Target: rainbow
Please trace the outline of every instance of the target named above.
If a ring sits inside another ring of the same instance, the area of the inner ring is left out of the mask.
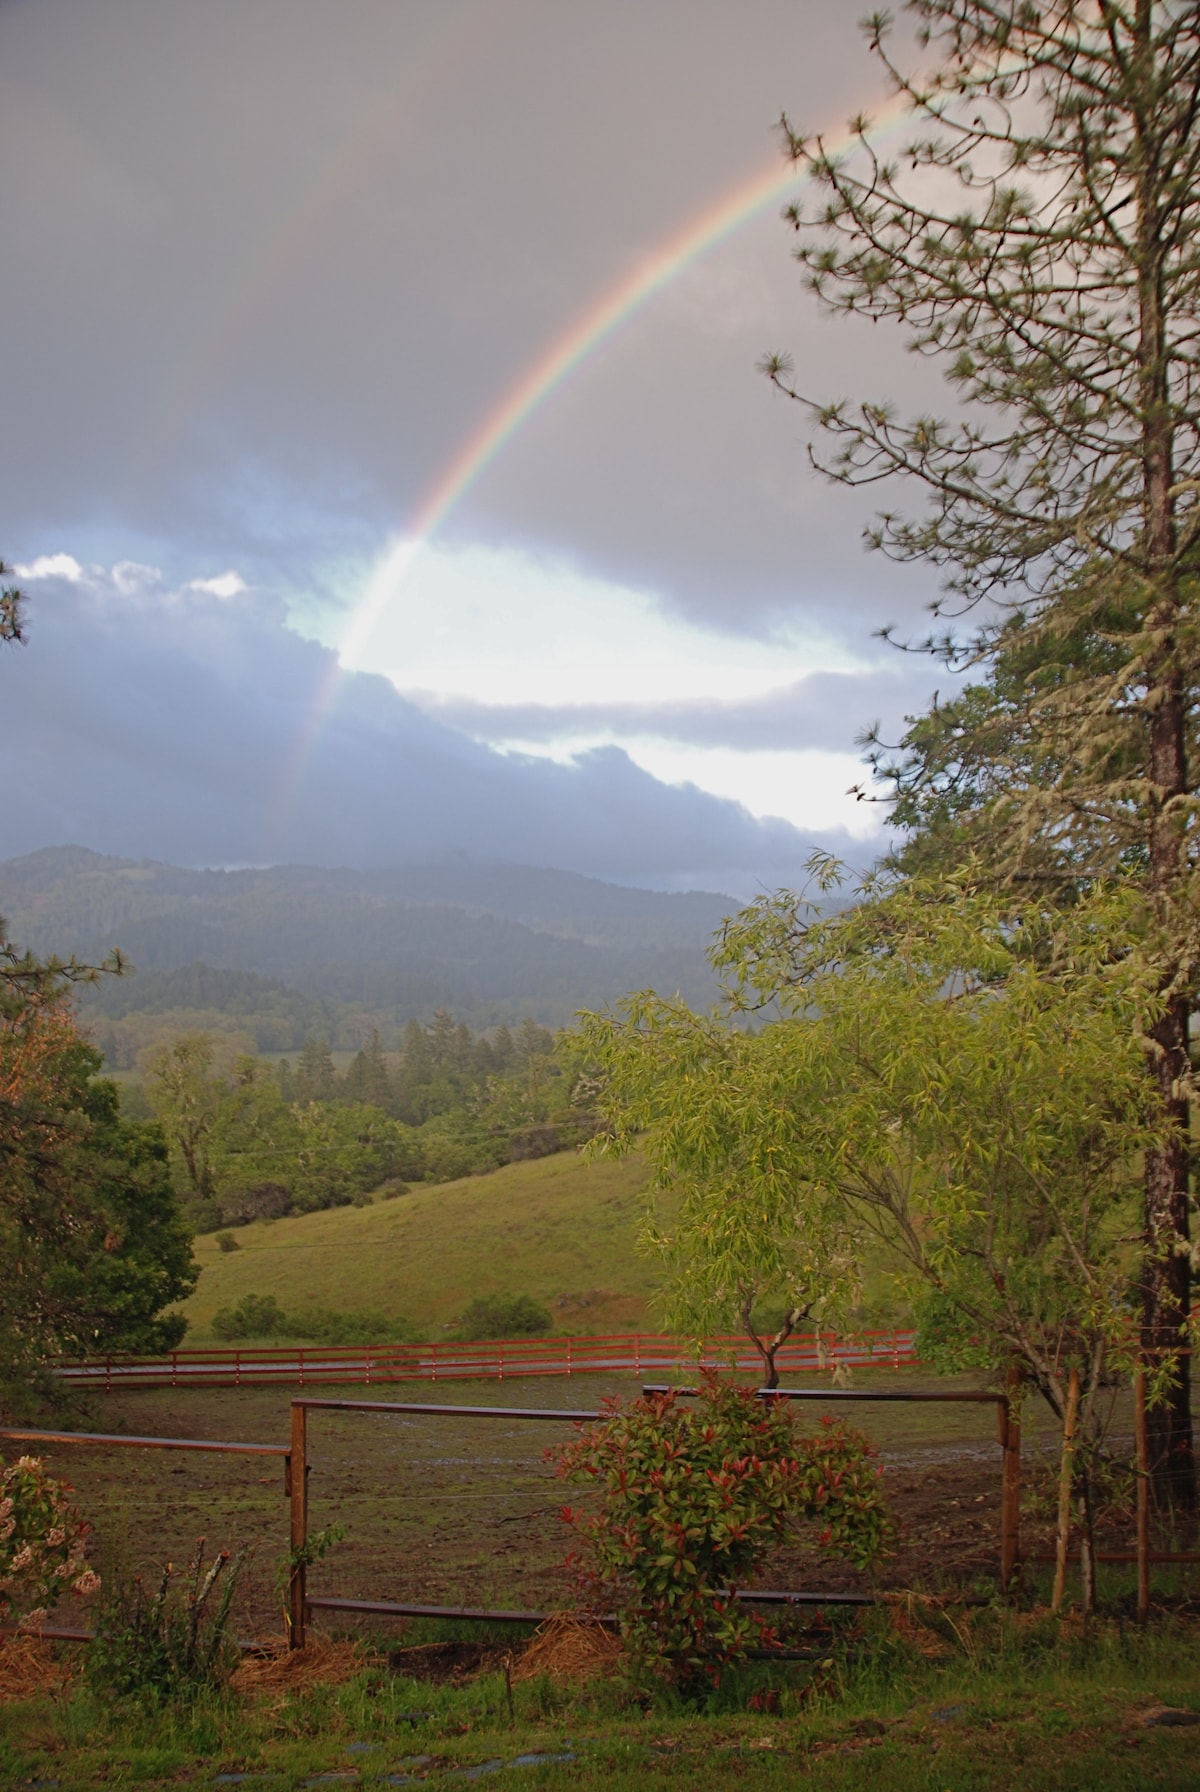
[[[381,557],[353,611],[337,651],[316,690],[280,794],[279,824],[289,813],[311,751],[333,707],[348,667],[360,655],[382,613],[398,595],[423,553],[454,510],[506,446],[563,384],[669,285],[761,213],[793,193],[799,184],[795,169],[775,158],[685,223],[575,318],[539,355],[484,417],[435,479],[394,545]],[[901,93],[880,107],[871,122],[869,136],[874,143],[909,116],[908,98]],[[827,151],[838,154],[858,141],[858,132],[849,125],[822,140]]]
[[[339,651],[343,663],[353,661],[363,648],[381,614],[398,593],[422,553],[469,490],[531,417],[580,367],[665,288],[773,203],[778,203],[798,187],[795,169],[776,160],[735,186],[675,232],[575,319],[512,385],[439,474],[411,518],[406,531],[375,568],[344,632]],[[871,125],[871,140],[902,122],[909,112],[906,96],[898,95],[881,108]],[[858,139],[849,125],[824,141],[826,149],[835,155]]]

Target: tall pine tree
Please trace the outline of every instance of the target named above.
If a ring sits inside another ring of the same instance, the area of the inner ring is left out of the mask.
[[[901,323],[915,352],[941,362],[958,401],[955,419],[900,418],[887,403],[816,405],[798,387],[785,356],[766,365],[780,389],[809,406],[831,449],[813,460],[838,482],[916,481],[931,501],[922,515],[882,514],[868,540],[894,558],[938,566],[946,584],[929,650],[1000,673],[977,701],[965,755],[1008,821],[1006,873],[1077,879],[1116,868],[1141,876],[1147,897],[1147,946],[1160,955],[1160,999],[1150,1030],[1148,1066],[1170,1129],[1145,1159],[1142,1333],[1148,1351],[1169,1352],[1186,1343],[1190,1295],[1189,1014],[1200,978],[1191,897],[1195,866],[1200,652],[1194,608],[1200,549],[1200,7],[1159,0],[908,0],[918,28],[919,72],[906,74],[893,54],[887,14],[867,21],[869,44],[912,109],[915,130],[895,160],[881,158],[862,119],[853,151],[837,156],[784,121],[788,151],[817,184],[818,201],[791,210],[809,289],[832,310]],[[1151,1409],[1152,1466],[1159,1498],[1188,1508],[1196,1503],[1188,1356],[1179,1356],[1169,1398]],[[955,735],[934,729],[947,794],[955,796]],[[944,620],[974,614],[967,631]]]

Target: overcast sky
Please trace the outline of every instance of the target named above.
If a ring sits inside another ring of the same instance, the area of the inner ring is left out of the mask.
[[[919,625],[935,575],[892,567],[860,546],[867,505],[809,471],[803,418],[754,371],[765,350],[790,349],[806,390],[921,402],[920,370],[890,333],[820,318],[803,291],[780,210],[777,116],[829,132],[885,95],[842,0],[838,0],[0,0],[0,240],[4,247],[0,547],[30,595],[30,643],[0,660],[0,742],[25,768],[0,830],[4,855],[64,841],[208,864],[292,857],[377,864],[456,851],[659,881],[777,882],[816,839],[868,859],[885,818],[844,793],[862,775],[855,734],[878,718],[892,732],[940,683],[936,666],[880,646],[873,629]]]

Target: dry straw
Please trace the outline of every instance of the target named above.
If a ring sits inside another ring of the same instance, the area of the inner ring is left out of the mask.
[[[554,1614],[543,1623],[532,1640],[512,1665],[512,1681],[517,1683],[545,1675],[558,1684],[577,1684],[618,1672],[622,1658],[622,1648],[618,1635],[600,1623],[584,1620],[571,1613]]]
[[[57,1651],[50,1641],[34,1635],[0,1635],[0,1703],[21,1703],[45,1696],[58,1697],[81,1672],[81,1663],[76,1652]]]

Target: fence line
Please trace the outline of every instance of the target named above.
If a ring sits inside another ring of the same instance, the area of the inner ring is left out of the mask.
[[[642,1375],[696,1368],[695,1348],[670,1335],[633,1333],[602,1336],[530,1338],[470,1343],[389,1344],[369,1346],[294,1346],[179,1350],[155,1359],[117,1355],[62,1363],[55,1374],[70,1384],[105,1388],[353,1384],[370,1386],[397,1382],[625,1372]],[[918,1365],[912,1330],[881,1330],[839,1335],[829,1332],[796,1335],[779,1348],[775,1360],[780,1373],[814,1372],[839,1367],[906,1367]],[[702,1366],[734,1366],[739,1370],[762,1371],[762,1358],[747,1337],[727,1334],[707,1341],[700,1359]]]
[[[310,1412],[355,1412],[439,1418],[579,1424],[601,1420],[604,1412],[539,1408],[479,1407],[300,1396],[290,1401],[290,1532],[291,1554],[287,1613],[289,1649],[304,1648],[308,1622],[313,1610],[349,1612],[362,1615],[464,1617],[470,1608],[421,1605],[401,1600],[365,1600],[340,1594],[315,1597],[308,1589],[308,1416]],[[1021,1460],[1018,1375],[1010,1371],[1005,1394],[986,1390],[947,1392],[907,1391],[901,1398],[917,1401],[993,1404],[999,1421],[997,1439],[1002,1452],[1002,1493],[999,1544],[999,1591],[1003,1597],[1011,1591],[1019,1559],[1019,1508]],[[878,1590],[828,1593],[794,1589],[745,1592],[726,1589],[730,1597],[793,1605],[874,1605],[889,1597]],[[888,1401],[899,1396],[888,1391],[776,1390],[778,1397],[828,1401]],[[525,1611],[470,1609],[469,1615],[504,1622],[542,1621],[548,1614]],[[967,1596],[968,1603],[983,1603],[975,1597]]]

